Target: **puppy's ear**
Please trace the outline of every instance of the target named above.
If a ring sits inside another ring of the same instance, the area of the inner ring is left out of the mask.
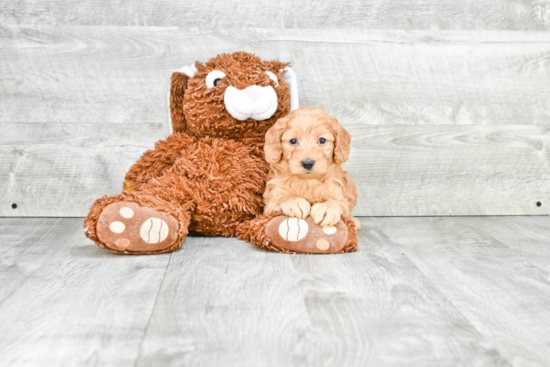
[[[265,156],[266,161],[270,164],[279,162],[282,158],[282,152],[281,139],[284,132],[288,123],[289,119],[287,116],[282,118],[278,119],[276,123],[267,131],[265,138],[265,144],[264,148]]]
[[[334,151],[334,161],[338,164],[342,164],[347,161],[350,153],[351,135],[339,123],[336,118],[332,117],[333,123],[333,128],[336,134],[335,144]]]

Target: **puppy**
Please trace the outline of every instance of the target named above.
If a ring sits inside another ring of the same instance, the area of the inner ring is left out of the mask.
[[[271,165],[264,197],[264,214],[282,213],[290,217],[305,218],[310,214],[314,222],[322,226],[332,226],[338,223],[342,217],[351,218],[359,230],[359,221],[351,216],[351,211],[356,206],[357,190],[354,182],[342,168],[342,164],[347,160],[350,152],[351,135],[341,126],[335,118],[330,116],[324,110],[308,107],[303,107],[278,120],[267,132],[264,149],[266,161]]]

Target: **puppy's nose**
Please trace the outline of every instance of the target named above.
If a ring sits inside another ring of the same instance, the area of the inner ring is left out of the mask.
[[[315,161],[311,159],[303,159],[301,162],[301,166],[306,169],[309,170],[311,170],[313,167],[315,163]]]

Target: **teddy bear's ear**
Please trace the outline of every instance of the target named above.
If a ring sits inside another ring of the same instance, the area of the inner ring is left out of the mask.
[[[186,122],[183,110],[183,100],[189,79],[193,76],[197,69],[195,65],[190,65],[177,70],[172,74],[171,81],[171,85],[168,98],[170,111],[171,121],[169,125],[172,129],[171,133],[174,132],[184,132],[186,128]]]
[[[195,64],[191,64],[193,65],[186,66],[180,69],[173,71],[180,73],[185,74],[189,77],[191,77],[198,71],[196,66]]]
[[[295,110],[299,108],[299,102],[298,91],[297,80],[295,72],[293,71],[291,67],[286,67],[282,72],[283,79],[286,81],[290,91],[290,112]]]

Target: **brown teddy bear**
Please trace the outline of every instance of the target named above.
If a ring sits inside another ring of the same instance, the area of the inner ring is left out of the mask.
[[[358,247],[354,223],[343,219],[348,229],[340,240],[328,238],[331,247],[322,250],[296,245],[296,239],[276,239],[273,231],[268,231],[268,225],[281,227],[280,222],[289,218],[262,215],[263,207],[262,195],[264,191],[269,167],[264,158],[265,134],[276,121],[298,107],[297,91],[294,74],[287,63],[276,61],[264,61],[251,53],[237,52],[232,54],[222,54],[203,64],[198,62],[172,74],[170,92],[170,104],[173,132],[167,139],[157,142],[154,149],[145,152],[126,175],[122,192],[113,196],[105,196],[95,201],[84,223],[86,235],[101,247],[117,253],[132,254],[151,254],[172,251],[180,247],[189,232],[211,236],[236,236],[260,247],[283,252],[337,252],[352,251]],[[323,236],[313,224],[303,242],[309,238]]]

